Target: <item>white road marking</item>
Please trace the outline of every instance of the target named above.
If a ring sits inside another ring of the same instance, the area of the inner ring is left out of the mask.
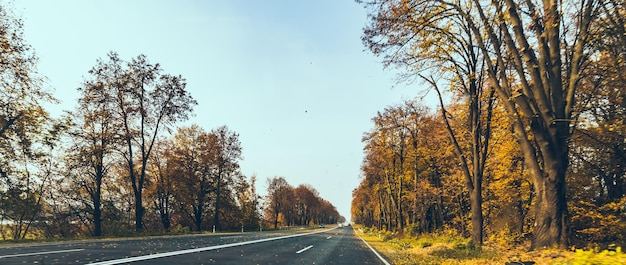
[[[66,250],[51,251],[41,252],[37,252],[18,254],[6,255],[0,256],[0,259],[3,258],[19,257],[30,256],[40,255],[51,254],[63,253],[72,252],[76,252],[83,251],[86,249],[70,249]]]
[[[336,228],[332,228],[332,229],[300,234],[269,238],[243,242],[226,244],[222,245],[212,246],[200,248],[187,249],[176,251],[153,254],[141,256],[138,256],[120,259],[105,261],[93,263],[88,264],[95,265],[110,265],[123,264],[133,262],[173,256],[201,252],[206,251],[226,248],[258,243],[291,238],[326,232]]]
[[[299,254],[313,247],[313,245],[311,245],[307,247],[296,252],[296,254]]]
[[[357,235],[366,245],[385,265],[392,265],[384,259],[377,251],[373,248],[357,233]]]
[[[228,236],[220,237],[220,239],[228,239],[237,238],[241,238],[244,236],[240,235],[238,236]]]
[[[325,239],[331,239],[332,237],[333,236],[329,236]]]

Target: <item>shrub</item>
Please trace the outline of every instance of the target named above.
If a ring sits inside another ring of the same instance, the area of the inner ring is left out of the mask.
[[[415,236],[419,235],[422,231],[420,226],[419,223],[411,223],[407,228],[408,231],[411,236]]]
[[[187,226],[182,226],[181,224],[177,224],[174,228],[170,230],[170,234],[186,234],[190,233],[190,228]]]
[[[508,222],[502,229],[489,235],[488,240],[496,245],[505,246],[509,245],[513,245],[517,243],[519,239],[519,237],[512,233],[508,224]]]

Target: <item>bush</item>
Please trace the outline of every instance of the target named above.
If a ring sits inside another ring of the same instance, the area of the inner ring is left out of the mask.
[[[127,225],[125,223],[119,222],[110,222],[109,224],[103,227],[104,234],[105,236],[120,237],[128,237],[136,235],[136,232]]]
[[[412,223],[406,228],[411,236],[416,236],[420,234],[421,234],[422,231],[420,226],[419,223]]]
[[[496,245],[504,246],[517,244],[519,240],[519,237],[512,233],[508,224],[508,222],[502,229],[489,235],[488,240]]]
[[[411,243],[406,239],[395,239],[388,241],[391,243],[398,249],[402,250],[409,249],[413,247]]]
[[[383,241],[388,241],[394,238],[394,234],[391,232],[384,230],[380,230],[382,231],[378,231],[378,238],[382,240]]]
[[[170,234],[186,234],[190,233],[190,228],[187,226],[182,226],[181,224],[177,224],[174,228],[170,230]]]
[[[570,202],[568,205],[572,214],[571,226],[574,232],[574,242],[577,247],[587,247],[588,242],[599,242],[597,243],[612,242],[622,244],[626,243],[626,209],[623,208],[626,203],[626,197],[623,197],[622,199],[604,204],[599,207],[591,202],[583,201]]]

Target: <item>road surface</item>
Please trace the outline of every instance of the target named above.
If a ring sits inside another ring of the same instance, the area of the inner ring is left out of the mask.
[[[203,235],[151,237],[147,238],[119,239],[80,241],[57,243],[9,245],[0,247],[0,264],[91,264],[98,265],[131,264],[137,265],[150,264],[324,264],[389,264],[358,237],[351,227],[309,231],[301,233],[288,232],[261,232]]]

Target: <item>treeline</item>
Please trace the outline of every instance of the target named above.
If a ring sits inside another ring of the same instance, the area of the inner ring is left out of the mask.
[[[399,1],[362,1],[369,9],[370,22],[364,31],[363,41],[372,52],[383,57],[385,64],[404,68],[402,78],[419,81],[440,99],[435,112],[414,101],[388,107],[373,118],[374,127],[363,136],[365,156],[362,166],[362,182],[353,193],[352,217],[355,222],[391,231],[423,233],[452,229],[468,237],[478,246],[486,239],[508,239],[512,244],[531,237],[531,248],[552,246],[583,245],[598,243],[626,243],[626,129],[623,118],[626,113],[626,40],[623,1],[583,1],[576,7],[564,8],[559,1],[529,2],[520,5],[513,2],[491,2]]]
[[[354,191],[351,212],[353,222],[383,230],[408,232],[416,234],[429,233],[452,229],[465,236],[471,236],[471,217],[469,193],[463,173],[441,115],[415,101],[407,101],[401,104],[387,107],[373,118],[374,127],[363,136],[365,158],[362,164],[362,181]],[[626,190],[624,166],[626,162],[625,151],[626,130],[617,117],[608,112],[590,113],[602,109],[610,109],[612,113],[626,113],[626,106],[622,103],[626,96],[626,91],[621,89],[619,95],[610,96],[616,89],[595,95],[593,100],[598,107],[583,114],[590,120],[599,121],[593,126],[588,120],[578,125],[571,140],[570,165],[567,176],[567,198],[571,219],[572,243],[584,246],[590,242],[603,243],[626,243]],[[492,142],[486,164],[482,193],[485,237],[492,240],[508,238],[513,244],[529,237],[533,232],[535,191],[517,143],[511,133],[510,127],[501,107],[493,109],[493,122],[491,130]],[[469,134],[461,101],[448,106],[451,126],[459,135]]]
[[[281,226],[307,226],[319,224],[329,224],[342,223],[346,221],[344,217],[340,215],[334,205],[320,197],[319,193],[311,185],[302,184],[294,188],[282,177],[275,177],[267,179],[268,189],[268,196],[266,202],[264,215],[269,225],[273,225],[275,229]]]
[[[258,230],[262,226],[277,226],[275,215],[263,216],[262,208],[271,209],[272,202],[281,201],[280,222],[286,225],[302,225],[336,221],[340,219],[334,206],[320,197],[310,186],[299,187],[283,198],[273,193],[264,200],[255,189],[256,176],[243,176],[239,164],[242,159],[242,147],[237,133],[224,126],[207,131],[197,125],[177,127],[178,122],[187,121],[197,103],[186,88],[186,80],[181,76],[164,73],[160,65],[149,62],[146,56],[140,55],[126,62],[116,52],[110,52],[105,59],[98,59],[77,91],[78,99],[76,109],[65,113],[62,118],[52,118],[43,106],[57,101],[50,92],[43,89],[46,80],[36,72],[37,56],[23,38],[23,23],[0,4],[0,236],[4,239],[11,239],[130,235],[136,233],[206,231]]]
[[[352,216],[354,222],[384,230],[408,232],[418,234],[453,229],[466,236],[470,235],[470,210],[469,191],[466,186],[461,166],[456,156],[442,117],[417,101],[407,101],[401,104],[387,107],[373,118],[374,127],[363,136],[365,157],[361,169],[363,179],[358,187],[353,191]],[[511,134],[505,119],[497,108],[494,114],[500,122],[493,124],[492,133],[493,144],[490,149],[490,158],[485,166],[484,197],[485,228],[489,236],[498,235],[505,229],[509,236],[524,237],[530,230],[533,220],[530,214],[532,203],[532,185],[523,166],[523,158],[519,156],[519,147]],[[464,114],[462,109],[455,107],[450,110],[449,115],[453,117],[451,126],[461,134],[468,134],[462,118]]]

